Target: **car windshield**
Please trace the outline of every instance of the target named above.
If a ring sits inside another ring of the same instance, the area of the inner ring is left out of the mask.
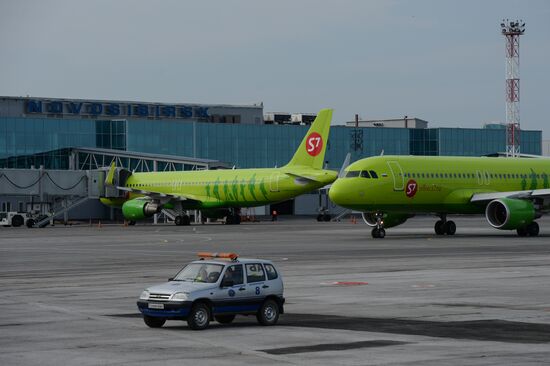
[[[185,267],[174,277],[173,281],[190,281],[194,282],[215,283],[218,279],[223,268],[223,265],[219,264],[197,263],[190,263]]]

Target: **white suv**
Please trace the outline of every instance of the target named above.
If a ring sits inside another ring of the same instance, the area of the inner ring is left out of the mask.
[[[152,328],[162,327],[167,319],[186,320],[191,329],[199,330],[207,328],[210,321],[214,319],[220,323],[231,323],[237,315],[256,315],[258,322],[263,325],[273,325],[277,323],[280,314],[284,313],[283,281],[280,273],[271,261],[256,259],[243,259],[232,253],[199,253],[200,260],[194,261],[185,266],[176,276],[165,283],[147,288],[141,295],[137,303],[139,309],[143,316],[145,324]]]

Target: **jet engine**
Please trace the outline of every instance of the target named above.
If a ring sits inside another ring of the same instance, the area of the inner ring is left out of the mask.
[[[125,202],[122,206],[122,211],[124,216],[127,220],[134,221],[140,220],[149,217],[153,216],[155,213],[159,213],[161,210],[161,206],[160,204],[141,199],[133,199]]]
[[[408,218],[412,217],[411,215],[403,214],[394,214],[384,213],[382,217],[383,225],[384,228],[389,228],[397,226],[404,223]],[[371,227],[375,227],[377,223],[376,213],[362,213],[362,217],[365,223]]]
[[[492,200],[486,207],[486,218],[490,225],[497,229],[506,230],[512,230],[527,226],[529,224],[536,218],[536,214],[533,202],[524,200],[507,198]]]

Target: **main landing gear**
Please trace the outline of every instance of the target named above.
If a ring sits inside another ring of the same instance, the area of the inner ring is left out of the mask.
[[[381,213],[376,213],[376,222],[377,220],[376,226],[372,229],[371,234],[373,238],[379,238],[381,239],[385,237],[386,233],[384,228],[383,227],[383,219],[382,221],[383,214]]]
[[[241,222],[240,210],[237,210],[233,209],[227,214],[225,224],[228,225],[239,225]]]
[[[538,223],[533,221],[531,223],[524,227],[520,228],[517,229],[517,235],[521,237],[530,236],[535,237],[533,236],[538,236],[540,229]]]
[[[177,226],[186,226],[190,225],[190,218],[189,216],[184,214],[185,215],[179,215],[175,217],[174,221]]]
[[[435,224],[434,229],[436,234],[439,235],[454,235],[456,231],[456,224],[452,221],[447,221],[446,219],[446,215],[441,215],[441,220],[437,221]]]

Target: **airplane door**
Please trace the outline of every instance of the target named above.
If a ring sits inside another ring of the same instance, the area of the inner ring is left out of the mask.
[[[394,183],[394,190],[397,191],[402,191],[404,188],[404,177],[403,172],[400,165],[397,161],[388,161],[387,163],[391,171]]]
[[[270,191],[273,192],[279,192],[279,174],[277,173],[273,173],[270,178]]]

